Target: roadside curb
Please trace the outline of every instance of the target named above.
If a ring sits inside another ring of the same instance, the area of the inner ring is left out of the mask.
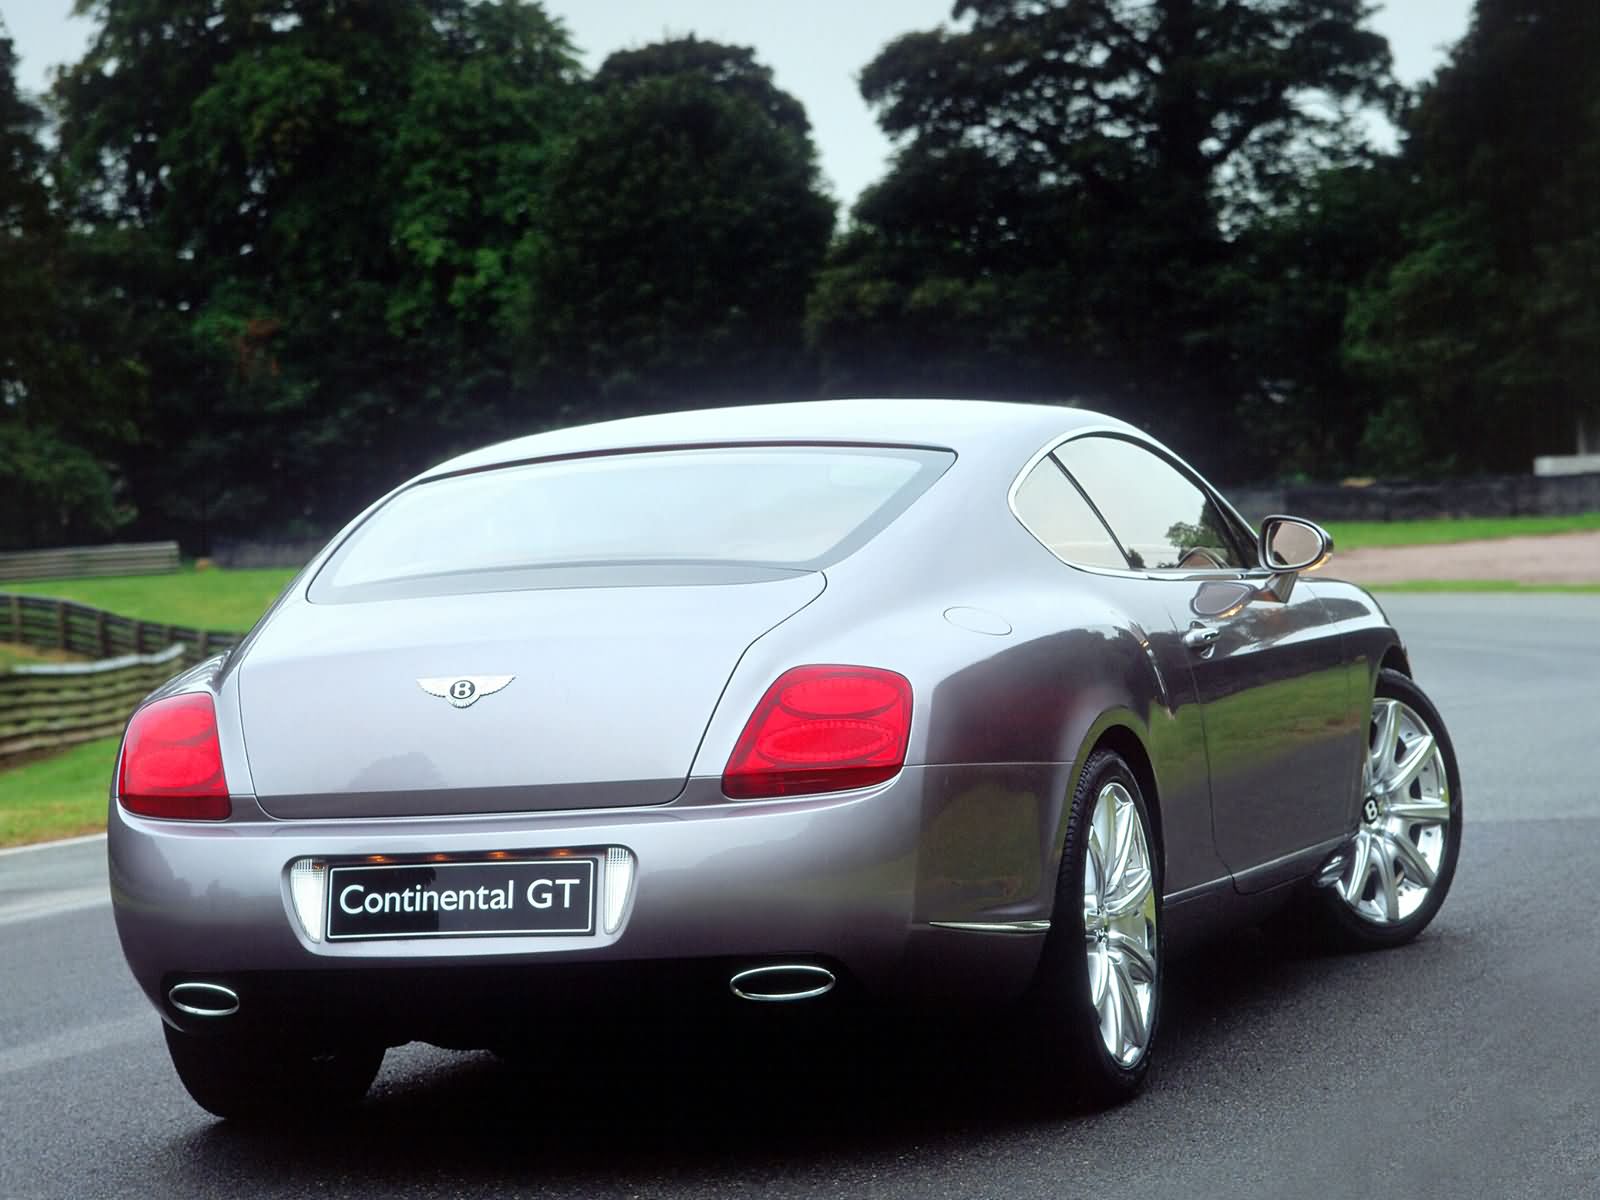
[[[107,833],[102,832],[40,842],[5,848],[0,848],[0,858],[27,852],[43,850],[105,840]]]

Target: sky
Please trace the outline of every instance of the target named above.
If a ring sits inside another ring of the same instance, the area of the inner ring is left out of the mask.
[[[590,69],[612,51],[691,33],[705,39],[755,47],[758,59],[773,69],[776,84],[801,100],[812,123],[822,170],[836,198],[847,208],[863,188],[882,174],[891,148],[857,91],[856,74],[890,39],[906,31],[932,28],[948,17],[952,0],[546,0],[546,10],[564,21]],[[1426,78],[1442,63],[1446,50],[1466,32],[1472,0],[1389,0],[1374,18],[1374,27],[1389,39],[1400,79],[1409,85]],[[0,11],[19,56],[19,84],[34,93],[46,88],[51,67],[79,58],[93,29],[92,22],[71,16],[72,0],[0,0]]]

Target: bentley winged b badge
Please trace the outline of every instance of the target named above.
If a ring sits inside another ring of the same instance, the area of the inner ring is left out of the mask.
[[[469,707],[481,697],[500,691],[513,681],[515,675],[480,675],[481,676],[435,677],[417,678],[416,683],[427,693],[448,700],[453,707],[460,708]]]

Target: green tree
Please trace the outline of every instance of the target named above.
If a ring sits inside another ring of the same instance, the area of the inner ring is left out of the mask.
[[[16,89],[14,46],[0,25],[0,545],[6,548],[97,539],[115,530],[130,514],[117,498],[117,481],[98,456],[125,427],[107,413],[104,392],[117,364],[101,362],[100,344],[82,337],[92,332],[94,306],[84,304],[75,275],[77,245],[52,205],[45,173],[45,152],[38,138],[43,113]]]
[[[1430,475],[1455,470],[1527,471],[1535,454],[1571,452],[1579,420],[1600,428],[1600,71],[1600,7],[1577,0],[1479,0],[1470,29],[1410,116],[1404,159],[1415,192],[1397,259],[1384,275],[1355,298],[1347,325],[1346,356],[1353,369],[1386,399],[1367,427],[1366,447],[1371,460],[1390,471]]]
[[[1358,118],[1364,108],[1389,105],[1397,98],[1386,41],[1363,24],[1373,7],[1358,0],[956,0],[952,16],[971,20],[967,28],[907,34],[889,45],[862,73],[862,90],[886,131],[937,150],[976,144],[992,157],[1036,178],[1119,192],[1130,182],[1160,189],[1159,205],[1191,238],[1214,238],[1219,210],[1247,211],[1286,198],[1304,179],[1308,165],[1340,160],[1360,145]]]
[[[1095,391],[1126,415],[1176,437],[1213,429],[1263,382],[1236,354],[1233,272],[1238,269],[1237,235],[1249,223],[1280,211],[1315,173],[1365,158],[1360,112],[1396,103],[1386,41],[1363,24],[1371,9],[1357,0],[960,0],[952,11],[958,27],[906,35],[889,45],[862,73],[862,91],[901,148],[889,177],[864,197],[813,301],[809,325],[829,376],[874,384],[909,359],[921,362],[919,388],[946,376],[987,378],[989,392]],[[890,368],[859,361],[854,346],[870,339]],[[930,197],[956,196],[952,210],[938,211]]]
[[[33,428],[16,420],[0,419],[0,550],[99,542],[127,521],[129,515],[117,499],[110,474],[87,450],[64,440],[50,429]]]
[[[820,189],[809,125],[799,103],[776,87],[751,50],[688,38],[612,55],[600,68],[583,111],[552,164],[541,219],[525,246],[528,288],[522,317],[537,378],[569,405],[593,399],[608,409],[635,409],[691,402],[759,398],[810,387],[803,329],[805,299],[827,248],[834,207]]]
[[[1059,397],[1064,390],[1118,391],[1123,383],[1117,364],[1147,332],[1143,296],[1122,285],[1107,230],[1118,226],[1117,208],[1087,190],[1061,187],[1012,170],[976,146],[937,151],[913,144],[900,152],[890,173],[864,193],[854,209],[852,225],[835,244],[808,305],[807,326],[828,390],[887,395],[963,394],[1031,398]],[[1131,237],[1117,247],[1125,256],[1136,249]]]
[[[537,4],[514,0],[79,0],[78,11],[102,22],[88,53],[56,86],[62,118],[60,169],[79,219],[107,235],[123,231],[124,269],[114,282],[143,313],[133,352],[145,374],[150,402],[139,427],[146,463],[133,475],[144,520],[175,525],[198,547],[216,530],[328,528],[418,465],[528,418],[512,396],[505,308],[518,293],[512,259],[538,208],[545,154],[578,99],[579,75],[565,32]]]
[[[1411,201],[1402,165],[1389,158],[1372,165],[1345,167],[1322,173],[1280,210],[1257,220],[1238,234],[1229,266],[1219,274],[1216,290],[1222,308],[1234,315],[1228,326],[1230,355],[1252,376],[1238,409],[1238,436],[1249,445],[1248,460],[1270,464],[1279,475],[1325,479],[1370,474],[1376,468],[1361,450],[1364,433],[1379,401],[1371,383],[1347,368],[1344,338],[1354,296],[1390,266]]]
[[[15,57],[13,45],[0,24],[0,415],[18,419],[41,356],[40,342],[49,333],[39,318],[50,293],[44,250],[56,233],[43,176],[44,153],[37,136],[44,117],[37,107],[18,92],[15,81]]]

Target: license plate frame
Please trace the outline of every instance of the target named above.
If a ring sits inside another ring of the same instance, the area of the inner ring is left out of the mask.
[[[325,901],[325,938],[331,943],[437,938],[592,936],[596,930],[597,860],[574,856],[452,862],[330,863]]]

